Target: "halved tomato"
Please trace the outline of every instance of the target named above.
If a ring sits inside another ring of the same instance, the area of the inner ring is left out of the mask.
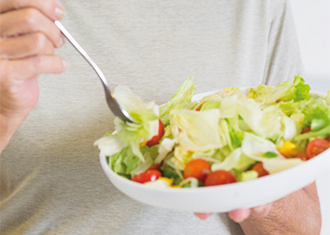
[[[157,180],[160,176],[161,178],[161,172],[158,170],[148,170],[145,172],[140,174],[133,177],[132,180],[133,181],[140,183],[144,183]]]
[[[211,171],[211,164],[205,160],[203,159],[194,159],[187,164],[184,170],[184,178],[193,177],[197,179],[202,182],[204,182],[207,176]]]
[[[330,143],[328,140],[319,138],[315,138],[307,144],[306,152],[307,152],[308,159],[310,159],[314,157],[324,151],[330,147]]]
[[[258,173],[258,177],[262,177],[268,175],[269,175],[268,171],[265,170],[263,166],[263,164],[264,163],[260,162],[256,164],[255,164],[252,169],[253,170],[257,172]]]
[[[159,143],[159,142],[163,136],[165,132],[164,126],[161,120],[159,118],[159,125],[158,134],[154,136],[148,141],[147,140],[146,145],[150,147]]]
[[[231,172],[223,170],[216,170],[218,171],[211,172],[207,177],[205,181],[205,186],[213,186],[227,184],[234,183],[236,182],[236,178],[235,177]]]

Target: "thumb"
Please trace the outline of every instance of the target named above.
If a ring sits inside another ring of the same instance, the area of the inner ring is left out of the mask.
[[[206,220],[212,213],[194,213],[196,217],[197,216],[199,219],[203,220]]]

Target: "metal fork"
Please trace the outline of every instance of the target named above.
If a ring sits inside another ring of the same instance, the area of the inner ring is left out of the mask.
[[[120,118],[124,121],[132,122],[136,122],[134,120],[125,109],[121,108],[110,89],[107,81],[104,75],[100,69],[96,64],[89,56],[86,52],[77,42],[72,36],[65,28],[60,21],[55,21],[56,26],[59,28],[62,33],[67,39],[84,58],[91,66],[97,74],[101,81],[102,82],[105,93],[107,103],[110,109],[113,113],[116,116]]]

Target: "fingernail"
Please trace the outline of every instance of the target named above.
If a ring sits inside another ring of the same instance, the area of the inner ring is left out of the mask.
[[[65,14],[64,10],[58,7],[56,7],[55,11],[55,15],[58,20],[62,20],[64,16],[64,12]]]
[[[228,213],[230,220],[231,218],[234,222],[239,223],[243,222],[243,221],[249,217],[251,212],[250,209],[238,209],[234,210]]]
[[[60,40],[58,46],[58,47],[62,47],[64,45],[65,41],[63,37],[61,35]]]
[[[195,214],[198,218],[202,220],[206,220],[212,213],[195,213]]]
[[[67,61],[63,59],[62,61],[64,69],[67,69],[68,65],[68,62]]]
[[[258,206],[253,208],[254,212],[257,212],[255,213],[259,214],[263,212],[265,207],[262,205],[263,206]]]
[[[232,220],[237,223],[241,223],[245,220],[243,219],[232,219]]]

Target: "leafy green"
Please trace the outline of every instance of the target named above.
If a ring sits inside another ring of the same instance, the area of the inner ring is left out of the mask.
[[[175,93],[167,103],[160,108],[160,116],[162,119],[165,115],[169,115],[170,111],[172,110],[181,109],[183,105],[188,105],[185,103],[191,103],[191,98],[192,100],[193,93],[196,88],[195,83],[195,78],[191,77],[184,81],[184,82]]]
[[[243,172],[238,175],[237,179],[239,182],[246,181],[258,178],[258,173],[256,171],[252,170],[250,171]]]
[[[265,153],[264,152],[263,157],[268,158],[274,158],[278,156],[278,155],[279,154],[275,153],[269,151]]]
[[[255,100],[263,104],[268,105],[274,104],[278,102],[285,101],[283,102],[292,101],[309,100],[310,96],[309,94],[310,86],[306,84],[303,78],[299,75],[296,75],[292,84],[290,81],[286,81],[280,84],[275,87],[269,87],[265,85],[259,85],[256,89],[251,92],[255,98]]]
[[[235,87],[226,88],[218,92],[204,97],[199,101],[191,101],[195,89],[194,78],[190,78],[185,81],[166,104],[160,107],[153,102],[145,103],[128,88],[119,86],[115,91],[116,99],[129,113],[136,121],[135,123],[124,122],[118,118],[115,119],[116,132],[112,134],[107,134],[94,143],[100,148],[100,154],[108,156],[107,161],[112,170],[124,177],[129,178],[146,171],[153,164],[160,164],[162,176],[174,180],[174,185],[185,187],[197,187],[201,185],[196,178],[190,178],[184,179],[183,172],[187,164],[194,159],[203,159],[211,163],[211,170],[226,170],[232,172],[239,182],[254,179],[258,177],[257,171],[250,170],[256,162],[262,162],[264,168],[271,174],[299,165],[304,161],[298,158],[285,158],[279,151],[285,141],[292,142],[298,152],[305,151],[308,141],[315,137],[324,138],[330,136],[330,90],[325,98],[309,94],[310,88],[305,82],[302,77],[297,75],[293,82],[287,81],[274,87],[260,85],[245,92]],[[153,136],[158,134],[159,122],[160,117],[165,126],[165,133],[159,144],[149,147],[144,144]],[[311,132],[301,133],[304,127],[311,127]]]

